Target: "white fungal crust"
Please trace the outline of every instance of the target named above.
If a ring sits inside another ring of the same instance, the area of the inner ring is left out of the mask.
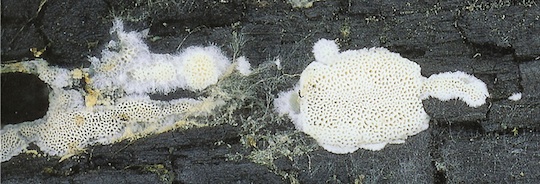
[[[446,72],[432,75],[424,81],[422,87],[422,91],[421,98],[425,99],[429,97],[433,97],[443,101],[446,101],[452,99],[459,99],[465,102],[471,107],[477,107],[483,105],[489,95],[487,88],[485,83],[471,75],[465,73],[460,71],[455,72]]]
[[[181,99],[168,102],[151,100],[146,96],[135,96],[126,97],[118,100],[118,104],[112,107],[96,107],[93,112],[80,108],[58,109],[51,109],[46,116],[47,122],[39,125],[41,129],[35,142],[40,148],[44,152],[51,155],[63,155],[75,153],[88,145],[92,145],[98,143],[105,144],[109,144],[127,137],[133,137],[137,135],[126,135],[125,129],[132,130],[128,133],[139,133],[143,135],[148,133],[157,132],[161,128],[176,122],[170,121],[168,117],[184,115],[189,109],[199,103],[200,101],[189,99]],[[51,100],[57,101],[62,101],[63,94],[59,94],[55,97],[53,96]]]
[[[517,101],[521,100],[522,96],[522,93],[517,92],[519,93],[514,93],[510,96],[507,98],[512,101]]]
[[[205,102],[192,99],[178,99],[170,101],[155,101],[146,96],[131,95],[118,100],[115,106],[97,106],[91,111],[82,106],[82,99],[77,91],[71,90],[55,90],[50,97],[51,104],[47,115],[43,118],[35,121],[5,126],[1,131],[2,150],[1,155],[1,161],[7,161],[13,156],[17,155],[31,143],[35,143],[45,153],[50,155],[59,156],[74,154],[88,146],[98,143],[103,144],[108,144],[128,138],[135,138],[146,135],[170,130],[175,124],[177,120],[181,120],[186,114],[195,109],[199,110],[201,114],[210,111],[214,107],[214,101],[209,100]]]
[[[34,121],[4,126],[0,131],[0,161],[3,162],[8,160],[25,150],[29,143],[30,143],[36,139],[39,133],[41,127],[40,126],[43,122],[42,118]]]
[[[216,83],[220,77],[225,71],[230,64],[230,62],[220,49],[215,46],[201,47],[196,47],[192,46],[185,49],[185,51],[180,55],[180,59],[182,63],[181,69],[183,74],[184,74],[186,83],[189,89],[194,90],[201,90],[211,85]]]
[[[229,60],[218,47],[214,46],[202,47],[194,46],[186,48],[180,54],[159,54],[151,53],[148,47],[143,40],[145,33],[139,32],[124,32],[121,20],[116,20],[110,32],[118,37],[118,41],[110,41],[107,48],[103,50],[101,58],[91,58],[92,67],[93,73],[92,77],[93,87],[102,91],[113,91],[117,90],[125,92],[128,94],[161,93],[168,93],[177,89],[202,90],[210,85],[215,84],[230,64]]]
[[[185,88],[186,84],[181,70],[179,69],[181,64],[178,57],[167,54],[151,54],[152,62],[140,63],[132,66],[127,71],[127,78],[123,84],[123,90],[129,94],[134,93],[138,94],[159,92],[162,93],[168,93],[181,88]]]
[[[299,114],[291,116],[297,128],[314,138],[322,147],[331,152],[340,154],[353,152],[359,148],[374,150],[380,150],[388,143],[403,143],[408,136],[416,134],[428,128],[429,117],[425,112],[419,97],[422,79],[420,68],[417,64],[383,48],[376,48],[346,51],[341,53],[333,54],[336,49],[335,43],[327,40],[321,40],[315,44],[314,53],[317,60],[309,65],[302,73],[299,83],[299,88],[292,93],[284,93],[292,98],[293,94],[298,93]],[[282,102],[274,105],[283,106]],[[279,110],[284,107],[275,107]],[[289,108],[293,107],[288,103]]]
[[[6,125],[6,126],[1,129],[3,130],[0,130],[0,139],[1,143],[0,146],[1,150],[0,155],[0,161],[2,162],[10,159],[14,156],[17,155],[25,149],[28,145],[28,141],[21,136],[18,131],[19,127],[18,125]]]

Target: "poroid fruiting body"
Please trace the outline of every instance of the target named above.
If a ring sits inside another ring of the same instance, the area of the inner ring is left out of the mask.
[[[487,90],[484,83],[470,75],[452,74],[444,74],[431,79],[427,79],[421,75],[419,65],[384,48],[372,48],[339,52],[338,46],[332,41],[321,39],[314,46],[313,51],[316,61],[312,62],[302,73],[300,80],[293,90],[280,93],[278,98],[273,102],[278,113],[289,115],[297,129],[311,136],[325,149],[331,152],[340,154],[353,152],[360,148],[371,150],[379,150],[389,143],[393,144],[402,143],[409,136],[414,135],[428,128],[430,118],[424,110],[422,100],[430,96],[438,97],[445,93],[450,93],[449,99],[459,98],[466,101],[470,105],[475,107],[484,103],[487,96]]]

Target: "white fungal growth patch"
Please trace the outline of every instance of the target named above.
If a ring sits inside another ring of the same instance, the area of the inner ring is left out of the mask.
[[[485,103],[485,99],[490,96],[485,83],[471,75],[469,75],[463,72],[458,71],[456,72],[446,72],[432,75],[424,81],[422,88],[422,93],[421,98],[426,99],[431,96],[440,100],[445,101],[452,99],[459,99],[465,102],[472,107],[477,107]]]
[[[237,64],[236,68],[240,74],[246,76],[252,73],[250,64],[246,57],[244,56],[242,56],[236,59],[236,64]]]
[[[315,60],[302,72],[298,87],[291,92],[282,93],[274,105],[283,114],[289,108],[288,113],[298,129],[313,137],[325,149],[334,153],[349,153],[361,148],[372,150],[379,150],[389,143],[402,143],[408,136],[413,135],[428,128],[429,117],[424,110],[419,96],[423,77],[420,74],[420,68],[417,64],[383,48],[376,48],[346,51],[339,53],[334,42],[326,40],[321,40],[314,45]]]
[[[2,143],[1,162],[5,161],[18,154],[27,147],[29,143],[35,143],[46,155],[63,156],[75,154],[89,145],[100,144],[110,144],[125,139],[132,139],[170,130],[175,127],[177,121],[184,120],[186,116],[206,114],[218,105],[223,105],[221,101],[211,99],[207,100],[179,99],[168,101],[161,101],[151,100],[148,96],[140,95],[131,95],[117,100],[115,106],[95,106],[91,111],[82,106],[83,100],[80,93],[74,90],[60,90],[56,89],[50,96],[49,110],[45,117],[31,122],[26,122],[15,125],[8,125],[1,130],[1,139]]]
[[[313,49],[313,53],[315,58],[317,62],[321,63],[328,64],[332,63],[339,54],[339,48],[337,44],[336,45],[334,41],[324,39],[320,39],[314,46]]]
[[[93,111],[89,111],[82,107],[80,108],[70,106],[67,108],[52,105],[50,106],[57,109],[51,109],[43,119],[44,122],[38,125],[40,128],[36,135],[35,142],[40,148],[44,152],[50,155],[58,155],[58,156],[75,153],[88,145],[92,145],[97,143],[108,144],[127,138],[138,136],[134,134],[147,134],[157,131],[158,128],[167,126],[176,122],[168,121],[168,117],[173,116],[181,117],[191,108],[202,102],[196,100],[188,99],[181,99],[168,102],[151,100],[146,96],[128,96],[118,100],[117,105],[108,107],[102,106],[96,106]],[[78,99],[75,97],[69,97],[76,93],[67,94],[62,91],[55,91],[56,94],[51,96],[51,101],[59,102],[68,99]],[[126,135],[125,129],[138,130]]]
[[[148,47],[143,40],[147,33],[143,32],[127,32],[123,30],[122,21],[116,20],[110,32],[118,37],[118,41],[110,41],[107,48],[103,50],[101,58],[92,57],[91,59],[93,73],[91,77],[93,87],[102,91],[122,91],[128,94],[161,93],[168,93],[177,89],[202,90],[210,85],[215,84],[230,64],[229,60],[218,47],[214,46],[201,47],[195,46],[188,47],[179,53],[171,54],[161,54],[151,53]]]
[[[6,125],[6,126],[1,129],[3,130],[0,130],[0,139],[1,143],[0,148],[1,148],[0,157],[0,161],[4,161],[8,160],[12,157],[19,154],[20,153],[27,147],[29,142],[25,138],[20,135],[18,129],[20,125]]]
[[[110,41],[102,52],[101,58],[91,57],[91,67],[72,71],[48,65],[46,61],[41,59],[13,64],[8,69],[13,72],[23,72],[35,74],[53,89],[49,97],[49,108],[45,117],[35,121],[5,126],[1,131],[1,162],[5,161],[18,154],[27,147],[29,143],[35,143],[46,154],[66,157],[77,153],[88,145],[101,144],[108,144],[125,139],[133,139],[163,132],[186,125],[187,117],[205,116],[217,106],[224,105],[225,102],[218,97],[198,98],[200,100],[182,98],[166,101],[150,100],[149,93],[167,93],[178,89],[201,90],[216,83],[231,64],[228,59],[217,46],[199,47],[193,46],[173,54],[161,54],[151,53],[143,40],[148,32],[124,32],[122,21],[116,19],[110,33],[118,39]],[[250,73],[248,60],[239,58],[240,72],[246,74]],[[84,87],[76,89],[77,83],[82,80],[86,81]],[[74,87],[66,90],[65,87]]]
[[[522,93],[513,93],[512,95],[507,98],[512,101],[517,101],[521,100],[522,96]]]
[[[194,90],[201,90],[205,88],[210,85],[217,83],[218,79],[225,71],[230,64],[230,62],[220,49],[215,46],[209,46],[207,47],[190,47],[186,48],[184,52],[179,56],[182,64],[181,70],[184,75],[186,83],[189,89]]]
[[[442,99],[449,99],[458,98],[475,107],[485,103],[485,98],[489,95],[483,82],[469,75],[458,72],[435,75],[427,79],[421,75],[419,65],[384,48],[372,48],[339,52],[337,44],[332,41],[323,39],[315,43],[313,51],[316,61],[312,62],[302,73],[299,83],[293,90],[280,93],[278,98],[274,102],[275,109],[280,114],[288,114],[298,130],[302,131],[314,138],[327,151],[340,154],[353,152],[360,148],[371,150],[380,150],[388,144],[401,144],[409,136],[414,135],[428,128],[430,118],[423,109],[422,99],[432,96]]]

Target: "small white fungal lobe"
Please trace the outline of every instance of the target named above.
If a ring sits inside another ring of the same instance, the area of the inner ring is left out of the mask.
[[[432,75],[424,81],[422,88],[422,93],[421,98],[424,99],[428,98],[430,96],[436,98],[440,100],[445,101],[452,99],[459,99],[465,102],[471,107],[476,107],[480,106],[485,103],[486,98],[489,97],[488,90],[485,83],[471,75],[465,73],[460,71],[455,72],[446,72]]]
[[[508,99],[513,101],[517,101],[521,100],[522,96],[522,93],[513,93],[512,95],[508,97]]]
[[[142,39],[147,35],[143,32],[124,32],[121,20],[116,19],[110,33],[118,37],[118,41],[110,41],[107,48],[103,50],[101,58],[92,57],[91,60],[93,72],[92,78],[94,87],[103,91],[111,91],[118,90],[126,92],[128,94],[140,94],[160,92],[161,93],[168,93],[177,89],[202,90],[210,85],[215,84],[230,64],[229,60],[217,46],[210,46],[204,47],[192,46],[182,50],[180,53],[172,54],[161,54],[151,53],[148,47]]]
[[[237,65],[236,68],[240,74],[246,76],[252,73],[250,64],[246,57],[244,56],[240,56],[242,57],[238,57],[236,61]]]
[[[192,46],[185,49],[181,55],[179,56],[182,64],[181,66],[181,70],[185,77],[188,88],[195,91],[204,89],[210,85],[215,84],[221,76],[226,70],[230,63],[229,59],[225,56],[219,48],[215,46],[199,47]]]
[[[132,139],[173,129],[178,121],[192,114],[197,115],[202,115],[209,112],[217,105],[222,103],[212,99],[203,101],[185,98],[168,101],[160,101],[152,100],[146,95],[130,95],[117,100],[114,106],[96,106],[91,110],[85,109],[84,101],[80,92],[76,90],[53,89],[50,98],[49,109],[45,117],[34,121],[5,126],[0,131],[1,148],[0,161],[3,162],[20,153],[31,143],[35,144],[45,153],[49,155],[62,156],[76,154],[87,146],[97,144],[110,144],[125,139]]]

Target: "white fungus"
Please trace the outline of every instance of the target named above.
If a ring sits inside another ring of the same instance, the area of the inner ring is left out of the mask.
[[[164,127],[175,123],[174,119],[167,118],[173,116],[182,116],[192,107],[196,106],[202,102],[191,99],[180,99],[167,102],[151,100],[146,96],[128,96],[118,100],[117,105],[111,106],[98,106],[92,110],[88,110],[81,106],[71,104],[80,104],[82,99],[76,91],[72,90],[55,90],[50,97],[50,105],[49,110],[44,118],[40,119],[38,123],[23,123],[16,125],[23,128],[11,129],[6,129],[6,134],[2,133],[2,139],[6,136],[11,136],[7,142],[14,142],[10,147],[16,147],[15,141],[20,140],[26,140],[27,142],[20,141],[16,143],[26,147],[24,143],[34,142],[44,152],[50,155],[55,155],[60,156],[75,153],[88,145],[92,145],[97,143],[108,144],[127,138],[138,136],[132,134],[142,134],[156,132],[160,127]],[[126,129],[132,130],[137,129],[137,131],[126,132]],[[72,102],[78,98],[79,102]],[[13,137],[13,135],[19,135],[19,137]],[[15,151],[20,149],[11,149]]]
[[[512,101],[517,101],[521,100],[522,96],[522,93],[517,92],[519,93],[514,93],[510,96],[507,98]]]
[[[90,60],[92,64],[91,68],[93,69],[92,82],[93,87],[102,91],[112,91],[119,90],[129,94],[158,93],[168,93],[178,89],[201,90],[215,83],[231,63],[218,47],[214,46],[201,47],[193,46],[187,48],[176,54],[156,54],[150,52],[148,46],[144,43],[143,39],[146,33],[138,32],[124,32],[121,20],[115,20],[111,33],[117,35],[119,41],[111,41],[106,49],[102,51],[102,58],[92,57]]]
[[[216,83],[231,64],[229,60],[217,46],[199,47],[189,47],[176,54],[159,54],[151,53],[143,40],[148,32],[125,32],[121,21],[117,19],[113,24],[110,35],[117,36],[118,40],[110,41],[102,52],[101,58],[90,57],[91,67],[75,71],[49,66],[45,60],[37,60],[25,62],[11,66],[10,71],[33,73],[32,70],[37,70],[36,74],[53,89],[49,97],[49,108],[47,114],[42,118],[35,121],[5,126],[1,131],[2,150],[0,156],[2,162],[7,160],[23,151],[30,143],[34,143],[45,153],[50,155],[67,156],[77,153],[89,145],[98,144],[108,144],[128,138],[132,139],[151,134],[165,132],[185,123],[186,117],[205,115],[217,106],[224,104],[223,100],[211,98],[197,100],[193,99],[183,98],[167,101],[161,101],[151,100],[148,95],[155,92],[168,93],[177,89],[200,90]],[[64,89],[82,79],[87,83],[84,89]],[[250,69],[246,59],[241,63],[243,72]],[[96,103],[99,99],[108,103]]]
[[[485,101],[487,90],[484,85],[479,88],[470,87],[480,80],[466,76],[458,82],[454,81],[455,77],[450,77],[451,83],[456,85],[438,85],[431,86],[434,82],[424,83],[427,79],[420,74],[421,69],[419,65],[383,48],[375,48],[345,51],[340,53],[336,44],[332,41],[323,39],[315,43],[313,51],[316,59],[303,71],[299,82],[293,90],[280,93],[274,102],[274,106],[279,114],[288,114],[298,130],[302,131],[312,137],[326,150],[335,153],[341,154],[353,152],[360,148],[371,150],[380,150],[387,144],[401,144],[409,136],[414,135],[428,128],[430,118],[423,109],[421,94],[439,97],[444,89],[448,93],[460,93],[452,94],[450,98],[461,97],[468,100],[469,104],[476,106]],[[435,77],[431,81],[446,81]]]
[[[0,149],[1,147],[0,161],[4,161],[8,160],[12,157],[19,154],[20,153],[27,147],[29,142],[25,138],[20,135],[19,130],[20,125],[16,124],[18,125],[7,125],[0,130],[0,142],[1,140]]]
[[[426,99],[431,96],[438,99],[442,101],[446,101],[452,99],[459,99],[467,103],[471,107],[477,107],[485,103],[486,97],[490,97],[485,83],[471,75],[469,75],[463,72],[458,71],[456,72],[446,72],[432,75],[424,81],[422,88],[422,93],[421,98]]]
[[[241,56],[236,59],[236,64],[237,64],[236,68],[240,74],[244,75],[245,76],[250,75],[252,71],[251,72],[251,67],[249,62],[245,56]]]
[[[179,55],[181,63],[182,64],[179,69],[181,70],[185,78],[187,85],[188,89],[195,90],[201,90],[211,85],[216,83],[221,76],[226,70],[230,64],[230,62],[227,57],[223,54],[221,50],[215,46],[201,47],[196,47],[192,46],[187,48]]]

